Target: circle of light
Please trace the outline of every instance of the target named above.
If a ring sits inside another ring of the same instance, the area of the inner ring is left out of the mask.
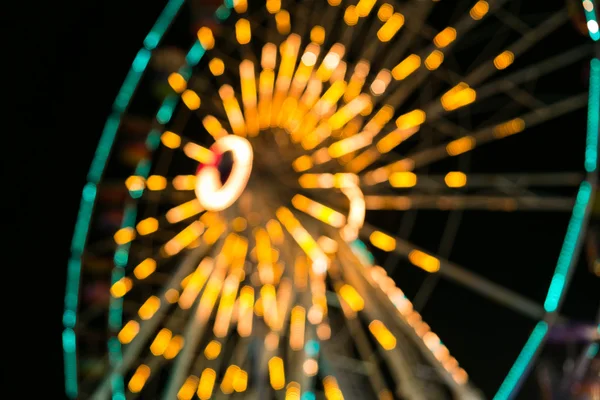
[[[252,169],[253,153],[250,143],[245,139],[238,136],[229,135],[221,138],[215,142],[214,147],[218,148],[221,152],[231,151],[233,155],[233,165],[231,173],[226,182],[222,185],[220,181],[220,174],[216,166],[206,166],[199,171],[196,177],[195,194],[202,207],[210,211],[221,211],[232,205],[240,196],[246,186]]]

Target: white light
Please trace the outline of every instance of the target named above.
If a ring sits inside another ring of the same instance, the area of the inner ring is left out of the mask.
[[[251,173],[253,157],[253,152],[250,143],[245,139],[238,136],[228,135],[221,138],[215,142],[214,147],[222,152],[231,151],[233,155],[233,165],[231,173],[224,185],[221,185],[219,172],[215,166],[207,166],[203,168],[198,172],[196,182],[195,193],[202,207],[210,211],[220,211],[225,209],[235,202],[239,197],[245,188]]]
[[[316,62],[317,58],[316,54],[315,54],[311,52],[306,52],[302,57],[301,59],[303,63],[307,66],[314,66]]]
[[[328,267],[328,262],[326,257],[319,257],[314,260],[312,265],[312,269],[315,274],[320,275],[324,274],[327,271]]]
[[[593,20],[589,20],[587,23],[587,25],[589,32],[593,34],[598,32],[599,30],[599,26],[597,21]]]

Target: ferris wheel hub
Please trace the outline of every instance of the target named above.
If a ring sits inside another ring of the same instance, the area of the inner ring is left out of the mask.
[[[221,153],[230,152],[233,159],[233,163],[230,174],[225,182],[221,182],[218,165],[206,165],[198,170],[196,178],[195,194],[202,207],[210,211],[221,211],[232,205],[239,197],[245,189],[252,170],[253,156],[253,152],[252,147],[246,139],[239,136],[229,135],[219,138],[215,143],[213,148]]]

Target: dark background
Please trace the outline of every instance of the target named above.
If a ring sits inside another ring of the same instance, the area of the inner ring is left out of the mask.
[[[164,1],[97,1],[69,2],[23,6],[17,15],[18,30],[8,35],[19,39],[13,49],[11,44],[5,54],[10,55],[12,75],[8,75],[5,99],[17,94],[16,110],[9,113],[7,120],[17,124],[4,135],[2,175],[10,192],[5,214],[12,232],[6,264],[15,275],[5,287],[21,291],[19,300],[7,307],[9,314],[15,312],[20,327],[17,346],[8,349],[9,374],[14,373],[19,386],[34,389],[31,375],[34,371],[45,394],[61,396],[63,392],[63,375],[60,332],[66,265],[69,254],[69,245],[83,187],[91,158],[115,96],[145,35],[164,6]],[[496,322],[480,322],[470,314],[453,322],[489,334],[490,329],[497,329],[495,348],[488,361],[490,372],[506,371],[517,354],[504,354],[502,343],[524,343],[528,329],[521,327],[513,337],[505,335],[516,322],[499,309]],[[590,295],[599,282],[589,275],[584,264],[580,261],[565,308],[566,312],[583,319],[593,315],[598,303]],[[554,266],[564,230],[557,230],[555,237],[532,237],[512,252],[520,254],[535,248],[542,249],[548,240],[554,248],[538,261]],[[578,113],[579,121],[562,118],[554,121],[553,128],[559,131],[585,125],[585,114]],[[432,325],[452,350],[461,346],[461,338],[451,338],[452,330],[437,329]],[[481,355],[474,349],[464,364],[482,364]],[[521,398],[535,400],[533,381]],[[521,280],[535,280],[535,272],[523,273]],[[461,348],[453,351],[469,354],[469,343],[463,343]],[[482,386],[497,386],[497,382],[486,382],[479,378],[476,383]],[[465,295],[460,302],[469,303],[477,300]],[[476,259],[486,253],[482,248],[481,253],[470,256]],[[509,273],[497,279],[511,279]],[[506,235],[509,231],[499,231],[498,236]],[[479,371],[478,376],[484,376],[486,371]]]

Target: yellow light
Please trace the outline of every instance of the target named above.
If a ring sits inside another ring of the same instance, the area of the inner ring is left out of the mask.
[[[316,43],[319,44],[323,44],[325,40],[325,29],[321,26],[317,25],[312,28],[310,33],[310,37],[311,41]]]
[[[495,137],[501,138],[515,134],[520,132],[525,129],[525,121],[519,117],[514,119],[500,124],[495,127],[493,132]]]
[[[150,234],[154,232],[158,229],[159,225],[158,220],[155,218],[150,217],[141,221],[136,225],[136,229],[139,234],[143,236],[146,235]]]
[[[374,246],[384,251],[389,252],[393,251],[396,247],[396,240],[392,237],[382,232],[378,231],[371,232],[371,234],[369,239]]]
[[[134,191],[143,190],[145,187],[145,182],[143,178],[139,176],[130,176],[125,180],[125,184],[129,191]]]
[[[139,393],[143,388],[146,382],[150,375],[151,371],[149,367],[145,364],[141,364],[136,370],[134,374],[130,380],[128,384],[128,389],[133,393]]]
[[[447,111],[452,111],[469,104],[476,100],[476,92],[465,83],[461,82],[444,94],[441,98],[442,107]]]
[[[172,182],[174,189],[183,191],[186,190],[191,190],[195,187],[195,183],[196,179],[195,175],[179,175],[174,178]]]
[[[447,144],[446,149],[447,153],[451,156],[456,156],[471,150],[475,147],[476,141],[474,137],[470,136],[466,136],[455,140]]]
[[[196,110],[200,107],[201,103],[200,97],[193,91],[191,90],[185,90],[182,94],[181,96],[182,100],[187,107],[191,110]]]
[[[208,149],[194,143],[190,142],[184,146],[183,150],[186,155],[190,158],[200,163],[205,164],[213,164],[216,160],[216,156],[214,152]]]
[[[140,308],[138,311],[138,314],[142,320],[147,320],[151,318],[156,312],[160,306],[160,299],[155,296],[150,296],[147,300]]]
[[[403,80],[411,74],[420,67],[421,63],[421,59],[417,54],[412,54],[406,58],[392,69],[392,76],[397,80]]]
[[[207,115],[202,121],[204,127],[211,136],[215,139],[217,139],[225,135],[227,135],[218,119],[211,115]]]
[[[237,217],[232,221],[232,225],[233,229],[237,232],[241,232],[245,230],[247,226],[247,222],[245,218],[241,217]]]
[[[243,45],[249,43],[251,40],[251,30],[250,23],[246,18],[241,18],[236,22],[235,26],[235,30],[236,38],[239,43]]]
[[[177,302],[179,298],[179,293],[177,289],[171,288],[172,289],[168,289],[165,293],[165,299],[166,299],[168,303],[173,304]]]
[[[368,16],[376,2],[376,0],[359,0],[359,1],[356,7],[357,9],[358,14],[360,17],[364,17]]]
[[[406,188],[415,186],[417,182],[417,177],[414,173],[410,172],[395,172],[390,175],[389,179],[390,183],[393,187],[400,188]]]
[[[185,228],[174,237],[167,242],[163,247],[162,250],[165,256],[174,256],[180,252],[189,245],[195,240],[203,233],[205,228],[203,223],[199,221],[195,221]]]
[[[127,344],[131,342],[139,332],[140,327],[138,321],[131,320],[122,328],[118,335],[119,341],[123,344]]]
[[[239,369],[236,373],[233,379],[233,388],[236,392],[240,393],[245,391],[247,387],[248,377],[248,375],[246,371]]]
[[[443,63],[444,59],[444,55],[441,51],[437,50],[434,50],[426,57],[425,61],[425,65],[427,69],[431,70],[435,70]]]
[[[391,40],[398,31],[404,24],[404,16],[399,13],[394,13],[384,24],[377,33],[379,40],[383,42],[387,42]]]
[[[283,360],[279,357],[272,357],[268,363],[269,373],[271,386],[276,390],[279,390],[285,387],[285,376]]]
[[[480,0],[472,7],[469,13],[472,19],[476,20],[480,20],[481,19],[486,15],[489,10],[489,5],[487,1],[481,0]]]
[[[266,3],[266,7],[269,13],[274,14],[278,12],[281,8],[281,0],[267,0]]]
[[[156,269],[157,264],[155,260],[151,258],[147,258],[135,267],[134,272],[135,278],[142,280],[146,278],[152,274]]]
[[[247,11],[247,0],[234,0],[234,8],[237,13],[243,13]]]
[[[209,342],[204,351],[204,353],[205,357],[209,360],[213,360],[217,358],[221,351],[221,343],[215,340],[211,340],[213,341]]]
[[[131,290],[133,283],[130,278],[124,277],[114,283],[111,287],[110,291],[112,296],[116,298],[120,298],[124,296],[125,294]]]
[[[396,120],[396,124],[399,129],[408,129],[413,128],[422,124],[423,124],[426,118],[426,113],[422,110],[417,109],[405,114],[401,116]]]
[[[198,32],[197,35],[199,41],[203,47],[204,49],[209,50],[213,48],[215,43],[215,40],[213,35],[212,30],[207,27],[201,27]]]
[[[385,4],[381,5],[378,11],[377,16],[380,20],[380,21],[384,22],[390,19],[393,14],[394,11],[393,6],[387,3],[383,3]]]
[[[126,227],[126,228],[119,229],[114,235],[114,241],[119,245],[123,245],[128,243],[132,241],[135,237],[135,231],[134,229],[130,227]]]
[[[181,222],[186,219],[198,214],[204,210],[200,205],[199,201],[195,199],[185,203],[183,203],[167,211],[165,216],[168,222],[173,223]]]
[[[447,27],[436,35],[434,38],[434,44],[439,48],[443,48],[447,46],[451,43],[456,39],[456,30],[452,27]]]
[[[173,132],[167,131],[165,131],[161,136],[161,141],[163,145],[169,148],[174,149],[179,147],[181,143],[181,139],[180,136]]]
[[[375,320],[369,324],[369,329],[375,338],[382,347],[386,350],[391,350],[395,348],[396,344],[396,339],[394,336],[381,321]]]
[[[211,398],[216,378],[216,372],[210,368],[205,368],[201,375],[199,384],[197,392],[198,397],[202,400],[207,400]]]
[[[178,400],[191,400],[193,397],[197,388],[199,379],[193,375],[188,377],[178,392],[177,397]]]
[[[157,356],[161,356],[166,350],[171,340],[172,336],[172,332],[167,328],[163,328],[157,335],[151,345],[150,349],[153,355]]]
[[[168,82],[171,87],[175,92],[180,93],[184,91],[186,89],[187,83],[184,77],[178,73],[171,73],[168,78]]]
[[[171,359],[175,358],[176,356],[183,347],[184,343],[184,340],[182,336],[176,335],[170,341],[166,349],[163,354],[164,358],[168,360]]]
[[[224,67],[225,67],[224,63],[221,59],[217,58],[213,58],[209,63],[209,68],[211,72],[214,76],[219,76],[223,74],[224,72]]]
[[[355,288],[345,283],[339,290],[340,295],[344,300],[350,307],[354,312],[358,312],[364,308],[364,300],[358,293]]]
[[[275,15],[276,25],[277,30],[281,34],[287,34],[289,33],[291,28],[290,23],[290,16],[289,12],[285,10],[281,10]]]
[[[149,190],[154,191],[162,190],[166,188],[167,182],[165,177],[157,175],[152,175],[147,178],[146,184]]]
[[[358,13],[356,9],[356,6],[352,5],[349,5],[346,9],[343,18],[347,25],[349,26],[353,26],[357,24],[359,17]]]
[[[428,272],[433,273],[439,271],[440,267],[440,261],[436,258],[430,255],[418,250],[412,250],[409,254],[408,258],[411,263],[419,267]]]
[[[293,161],[292,166],[296,172],[302,172],[312,168],[313,164],[311,157],[307,155],[303,155]]]
[[[466,185],[467,181],[467,177],[464,173],[460,172],[450,172],[445,176],[444,180],[448,187],[455,188],[462,187]]]
[[[498,70],[502,70],[506,68],[511,65],[514,61],[514,55],[515,54],[510,51],[506,50],[494,58],[494,65]]]

